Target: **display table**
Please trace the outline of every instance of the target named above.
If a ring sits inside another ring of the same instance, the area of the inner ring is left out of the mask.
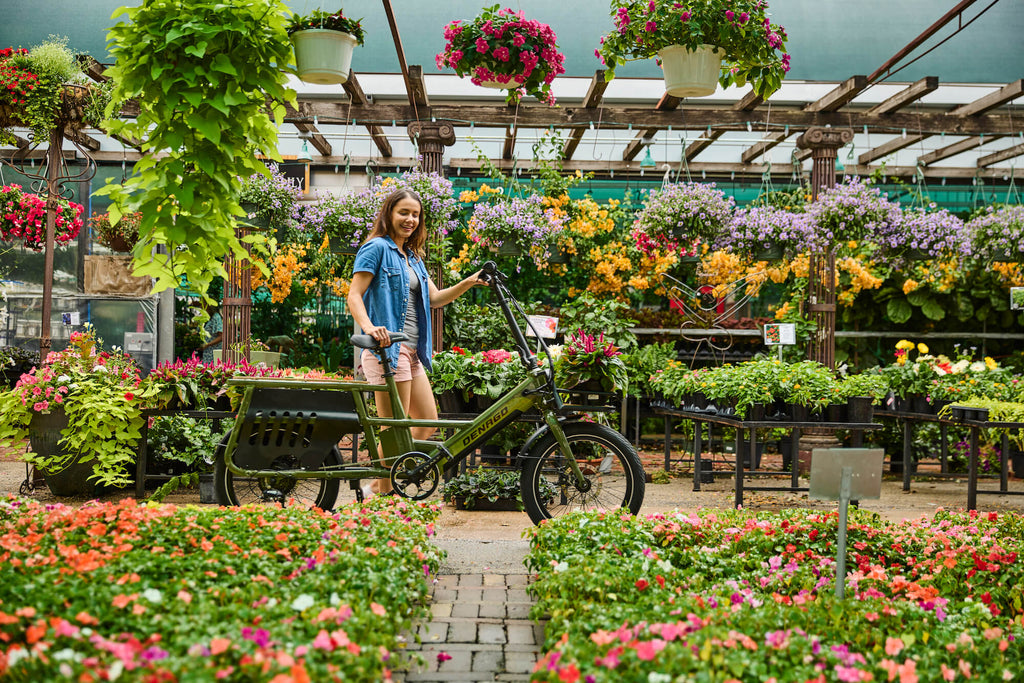
[[[1024,491],[1008,491],[1008,475],[1009,449],[1005,447],[1009,437],[1004,434],[1003,440],[1004,446],[1001,450],[1000,485],[998,490],[988,489],[978,490],[979,436],[982,429],[1000,428],[1005,429],[1024,429],[1024,422],[1004,422],[968,420],[956,423],[970,427],[970,454],[968,474],[968,487],[967,506],[968,510],[977,510],[977,496],[981,494],[1004,495],[1024,495]]]
[[[742,506],[744,489],[758,491],[782,491],[793,492],[808,491],[807,487],[799,487],[798,454],[800,431],[808,429],[842,429],[854,432],[856,441],[860,441],[864,431],[881,428],[877,423],[830,422],[812,421],[801,422],[772,420],[748,421],[739,418],[661,407],[655,409],[655,413],[665,416],[667,431],[670,424],[669,418],[674,417],[687,419],[694,423],[694,491],[700,491],[702,436],[702,424],[730,427],[736,429],[735,468],[735,492],[734,503],[737,508]],[[777,476],[778,472],[770,472],[744,468],[744,455],[741,451],[744,430],[750,434],[746,444],[751,465],[756,461],[756,450],[757,444],[756,429],[789,429],[792,436],[790,452],[792,466],[790,487],[745,486],[744,480],[745,476],[759,477],[768,476]],[[669,456],[670,440],[666,437],[666,460]]]

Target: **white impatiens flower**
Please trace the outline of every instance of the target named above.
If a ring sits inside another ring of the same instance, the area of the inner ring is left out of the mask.
[[[142,593],[142,597],[148,601],[155,604],[162,602],[163,598],[162,592],[160,590],[153,588],[149,588]]]
[[[102,365],[97,365],[93,367],[93,372],[95,372],[103,374],[107,373],[108,371],[106,367]]]
[[[970,368],[971,372],[978,373],[987,371],[987,365],[982,361],[975,361],[970,364]]]
[[[291,605],[292,609],[300,612],[314,605],[315,601],[314,597],[308,594],[301,594],[295,599]]]

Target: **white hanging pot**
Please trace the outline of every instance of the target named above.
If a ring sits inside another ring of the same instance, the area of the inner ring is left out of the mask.
[[[317,84],[344,84],[348,79],[352,56],[357,40],[353,35],[338,31],[323,29],[309,29],[292,33],[291,38],[295,52],[297,72],[301,81]]]
[[[721,57],[714,52],[714,47],[707,44],[694,51],[679,45],[674,45],[662,49],[658,54],[662,61],[666,90],[669,95],[682,98],[689,97],[701,97],[711,95],[716,91],[721,68]]]

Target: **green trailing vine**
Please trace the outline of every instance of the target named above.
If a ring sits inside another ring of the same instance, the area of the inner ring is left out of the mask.
[[[289,11],[280,0],[146,0],[138,7],[119,7],[112,16],[122,19],[107,34],[115,64],[107,72],[115,84],[107,115],[114,118],[128,100],[137,103],[140,112],[135,120],[110,120],[107,127],[109,132],[141,141],[142,158],[123,185],[110,184],[95,193],[111,197],[111,221],[129,212],[141,212],[140,239],[134,250],[136,274],[155,277],[157,292],[186,280],[192,290],[205,293],[214,276],[226,276],[224,262],[227,257],[246,258],[243,240],[258,246],[265,239],[258,235],[238,239],[235,229],[237,219],[244,215],[238,201],[244,179],[255,173],[269,173],[258,154],[280,161],[277,129],[283,121],[285,101],[296,106],[295,93],[286,86],[291,50],[286,30]],[[155,247],[165,246],[167,254],[152,256]]]

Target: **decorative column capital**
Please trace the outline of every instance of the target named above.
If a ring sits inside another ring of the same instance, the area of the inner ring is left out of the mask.
[[[454,144],[456,138],[454,125],[444,121],[439,122],[419,121],[409,123],[407,128],[409,136],[418,146],[422,152],[444,153],[444,147]]]
[[[841,129],[837,128],[812,127],[798,137],[796,143],[798,148],[812,150],[816,155],[820,153],[835,156],[838,149],[850,143],[853,139],[854,134],[852,129],[846,128]]]

